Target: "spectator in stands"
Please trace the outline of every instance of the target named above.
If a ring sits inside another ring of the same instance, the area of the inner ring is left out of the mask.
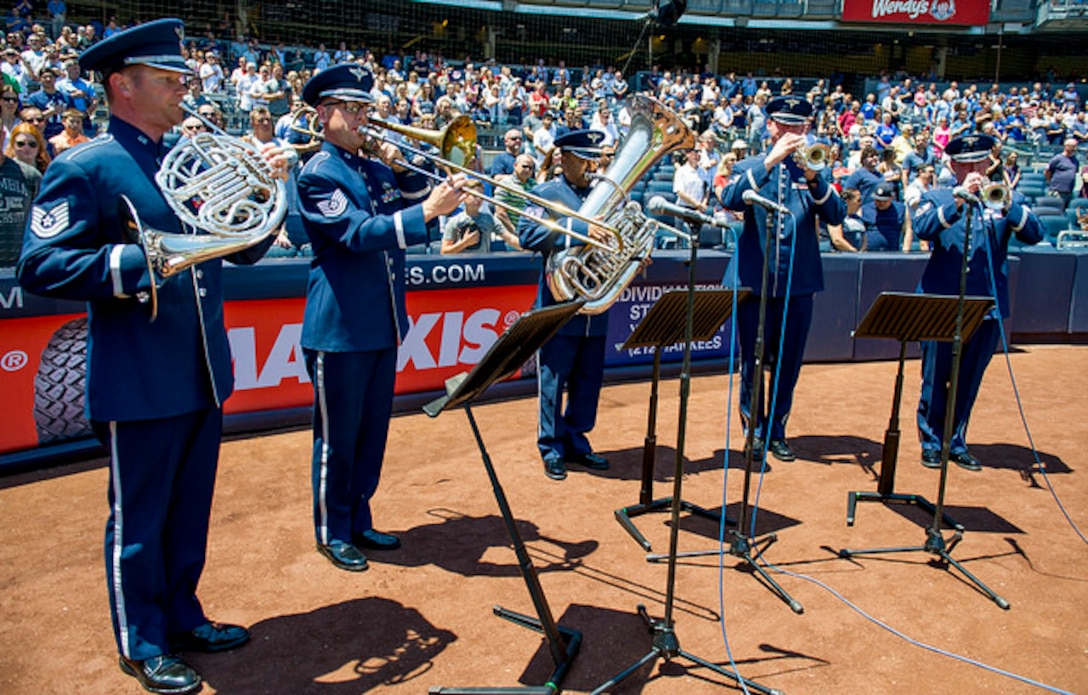
[[[936,152],[930,145],[930,137],[926,130],[920,130],[914,135],[913,144],[913,150],[902,158],[902,166],[906,170],[908,183],[914,181],[921,169],[927,165],[934,165],[937,160]]]
[[[880,163],[880,155],[874,146],[867,146],[860,151],[858,168],[846,178],[842,187],[859,190],[863,204],[870,202],[872,194],[876,186],[884,180],[883,176],[877,170]]]
[[[194,111],[198,110],[200,106],[213,103],[203,92],[203,83],[197,75],[188,76],[188,92],[183,98],[183,102],[190,110]]]
[[[1079,167],[1076,150],[1077,142],[1074,138],[1067,138],[1063,144],[1063,151],[1050,159],[1044,173],[1048,186],[1048,196],[1060,198],[1063,202],[1063,206],[1068,205],[1071,199]]]
[[[86,115],[84,132],[93,137],[94,130],[92,120],[93,115],[98,105],[98,101],[93,83],[85,79],[81,75],[79,63],[74,59],[68,59],[64,65],[65,75],[56,81],[56,88],[69,96],[75,109],[80,111]]]
[[[534,158],[538,166],[543,163],[546,157],[550,157],[557,131],[554,121],[554,115],[550,110],[544,112],[541,119],[541,126],[533,133],[533,150],[535,154]]]
[[[72,108],[63,113],[63,131],[49,139],[53,152],[58,155],[65,150],[90,140],[83,131],[84,114],[79,110]]]
[[[0,210],[5,211],[0,217],[0,268],[14,266],[20,254],[28,213],[40,187],[41,174],[36,167],[29,165],[18,159],[0,154]]]
[[[845,216],[841,224],[835,225],[830,223],[827,227],[830,241],[833,250],[854,253],[858,252],[865,235],[866,225],[860,214],[861,206],[860,193],[855,189],[843,189],[841,197],[845,205]]]
[[[523,137],[522,133],[519,128],[512,128],[507,130],[504,136],[504,151],[500,153],[493,159],[491,168],[489,174],[493,177],[505,174],[510,174],[514,173],[514,163],[517,156],[522,151]]]
[[[5,156],[17,159],[43,173],[51,161],[51,157],[47,150],[45,141],[39,129],[29,121],[24,120],[13,128],[4,152]]]
[[[47,139],[63,131],[62,115],[66,110],[73,107],[72,99],[65,93],[57,90],[56,83],[57,75],[52,68],[43,69],[39,77],[41,88],[24,98],[24,105],[38,107],[45,119],[43,134]]]
[[[536,170],[536,165],[532,156],[524,153],[516,157],[513,174],[497,176],[497,180],[518,188],[527,193],[531,191],[537,183],[535,174]],[[507,232],[515,234],[520,216],[515,212],[509,211],[497,205],[495,211],[495,217]],[[527,202],[525,197],[502,188],[496,188],[495,196],[498,201],[518,209],[524,209]]]
[[[601,145],[614,145],[618,144],[620,137],[618,127],[613,118],[606,100],[602,100],[598,104],[594,117],[591,120],[590,129],[600,132],[605,136]]]
[[[1006,158],[1003,169],[1003,184],[1011,190],[1017,189],[1021,179],[1021,171],[1018,162],[1019,153],[1011,149]]]
[[[673,188],[678,204],[704,213],[708,207],[709,187],[701,174],[700,165],[700,153],[698,149],[691,149],[686,151],[683,165],[676,167],[674,173]]]
[[[199,77],[202,82],[202,87],[204,92],[210,94],[217,94],[223,91],[225,76],[220,62],[218,53],[214,51],[208,51],[205,55],[205,63],[199,67]]]
[[[894,149],[887,148],[880,153],[880,163],[877,169],[885,182],[892,186],[894,198],[897,200],[901,198],[901,191],[905,188],[907,179],[906,172],[896,161],[896,153]]]
[[[46,56],[43,47],[43,37],[35,33],[31,33],[26,40],[27,47],[21,54],[25,64],[29,72],[30,81],[40,81],[40,73],[46,63]]]
[[[949,125],[948,118],[943,116],[938,119],[937,125],[933,132],[932,141],[936,157],[940,158],[952,136],[952,131]]]
[[[1002,159],[1002,145],[1000,140],[995,138],[993,148],[989,154],[988,158],[987,167],[984,174],[992,183],[1004,183],[1004,171],[1003,169],[1004,163]]]
[[[894,186],[887,182],[882,182],[875,187],[872,196],[872,201],[862,206],[860,215],[866,226],[861,250],[872,252],[901,250],[905,253],[910,251],[913,240],[910,215],[906,205],[895,200],[896,192]]]
[[[254,96],[255,90],[258,89],[262,81],[255,62],[247,62],[244,67],[244,71],[240,76],[236,83],[237,99],[237,107],[248,116],[249,113],[255,105]]]
[[[13,85],[19,93],[25,93],[31,81],[35,79],[32,75],[31,71],[25,60],[17,49],[9,45],[3,52],[3,62],[0,66],[6,82]]]
[[[492,251],[492,242],[500,240],[512,249],[519,249],[517,236],[505,228],[488,212],[482,210],[482,200],[472,192],[483,194],[483,183],[477,179],[467,181],[463,188],[467,193],[462,210],[448,219],[444,228],[441,249],[442,255],[475,251],[487,253]]]
[[[936,184],[936,172],[934,164],[930,163],[921,166],[916,177],[907,187],[904,192],[904,201],[910,211],[913,213],[917,206],[922,196],[934,188]]]

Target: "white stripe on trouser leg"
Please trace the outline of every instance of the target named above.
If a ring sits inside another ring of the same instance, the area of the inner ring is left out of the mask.
[[[322,424],[322,446],[320,456],[320,468],[318,488],[318,500],[320,521],[318,530],[321,543],[327,545],[329,541],[328,534],[328,516],[326,499],[329,450],[329,422],[324,375],[324,352],[318,352],[316,367],[316,384],[318,396],[318,403]]]
[[[117,442],[117,423],[113,421],[109,422],[110,439],[110,455],[112,471],[114,502],[113,517],[114,515],[113,544],[111,549],[112,561],[111,581],[113,588],[116,617],[122,653],[126,658],[131,658],[131,647],[129,640],[127,614],[124,597],[121,565],[123,546],[123,511],[121,481]]]

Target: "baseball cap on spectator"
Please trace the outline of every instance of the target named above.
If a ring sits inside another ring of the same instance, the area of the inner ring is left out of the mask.
[[[895,195],[894,188],[888,182],[880,182],[875,188],[872,197],[874,201],[890,201],[894,199]]]
[[[732,144],[731,149],[748,149],[748,144],[745,140],[741,139],[736,139]]]

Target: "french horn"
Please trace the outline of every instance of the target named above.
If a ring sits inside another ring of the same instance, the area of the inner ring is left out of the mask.
[[[123,195],[119,205],[126,232],[132,242],[142,245],[152,283],[144,298],[150,305],[152,322],[158,315],[157,289],[169,278],[197,264],[234,254],[258,244],[279,228],[287,212],[287,196],[284,182],[275,176],[271,165],[249,144],[224,132],[203,118],[204,122],[219,132],[202,132],[181,140],[165,157],[155,179],[167,203],[190,233],[179,233],[156,230],[143,224],[131,200]]]

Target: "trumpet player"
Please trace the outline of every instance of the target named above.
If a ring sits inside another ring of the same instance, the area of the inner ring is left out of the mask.
[[[785,336],[782,351],[772,362],[771,385],[777,384],[777,392],[764,396],[765,402],[775,401],[773,413],[764,403],[753,403],[752,387],[756,361],[755,348],[759,323],[759,301],[748,301],[737,307],[742,364],[741,392],[739,408],[744,428],[754,427],[755,448],[762,451],[765,440],[770,453],[783,462],[796,459],[786,439],[786,425],[811,323],[814,293],[823,290],[823,276],[818,242],[817,215],[830,226],[843,223],[845,205],[820,171],[798,165],[795,154],[807,148],[806,134],[812,115],[812,106],[802,98],[785,95],[769,102],[766,110],[771,147],[767,153],[738,161],[732,177],[718,193],[724,208],[744,212],[744,226],[722,284],[731,287],[735,263],[741,285],[760,291],[764,263],[769,275],[765,330],[765,358],[776,356],[781,336]],[[744,201],[744,193],[751,191],[778,210],[756,207]],[[763,257],[769,244],[769,256]]]
[[[370,141],[368,113],[374,79],[369,71],[355,64],[342,64],[316,74],[303,88],[303,99],[315,109],[326,139],[319,150],[305,165],[298,177],[299,205],[314,257],[310,272],[301,341],[314,390],[312,477],[315,536],[318,551],[340,570],[363,571],[369,566],[362,549],[391,550],[400,546],[398,537],[374,530],[370,501],[378,485],[392,409],[397,347],[409,327],[405,304],[405,247],[428,241],[428,225],[440,215],[450,213],[463,202],[463,175],[450,177],[432,189],[422,174],[391,169],[401,157],[399,150],[386,142],[379,153],[382,160],[361,155],[361,148]]]
[[[163,135],[184,119],[185,78],[192,74],[180,52],[184,26],[178,19],[161,19],[120,32],[86,50],[79,59],[82,69],[100,72],[110,108],[109,133],[60,155],[49,167],[32,210],[17,271],[20,283],[33,293],[88,302],[86,403],[93,429],[109,453],[109,509],[104,546],[109,602],[120,668],[151,692],[179,694],[200,690],[202,677],[177,654],[186,651],[220,652],[242,646],[250,637],[245,627],[211,622],[195,593],[203,570],[222,425],[222,404],[233,388],[231,357],[224,325],[221,261],[217,258],[183,270],[157,289],[157,319],[138,298],[155,288],[144,246],[128,242],[127,225],[118,212],[122,194],[129,197],[143,222],[157,230],[182,234],[184,228],[155,181]],[[227,258],[236,263],[255,263],[270,245],[271,238]],[[270,164],[282,163],[276,147],[262,152]]]
[[[1005,194],[1002,202],[982,203],[985,175],[994,141],[992,137],[982,134],[971,134],[952,139],[945,150],[958,185],[955,189],[937,188],[923,195],[917,209],[914,228],[919,238],[931,242],[932,252],[917,291],[931,294],[958,295],[964,253],[968,254],[966,295],[993,297],[997,305],[962,348],[949,459],[967,470],[979,471],[982,465],[967,449],[966,432],[972,408],[985,371],[1000,338],[1000,323],[996,318],[1009,316],[1007,245],[1013,233],[1024,243],[1035,244],[1043,238],[1044,230],[1038,218],[1025,204],[1020,193]],[[949,342],[922,341],[922,386],[917,412],[922,466],[939,468],[951,372],[952,348]],[[970,249],[965,249],[966,222],[971,219]]]

